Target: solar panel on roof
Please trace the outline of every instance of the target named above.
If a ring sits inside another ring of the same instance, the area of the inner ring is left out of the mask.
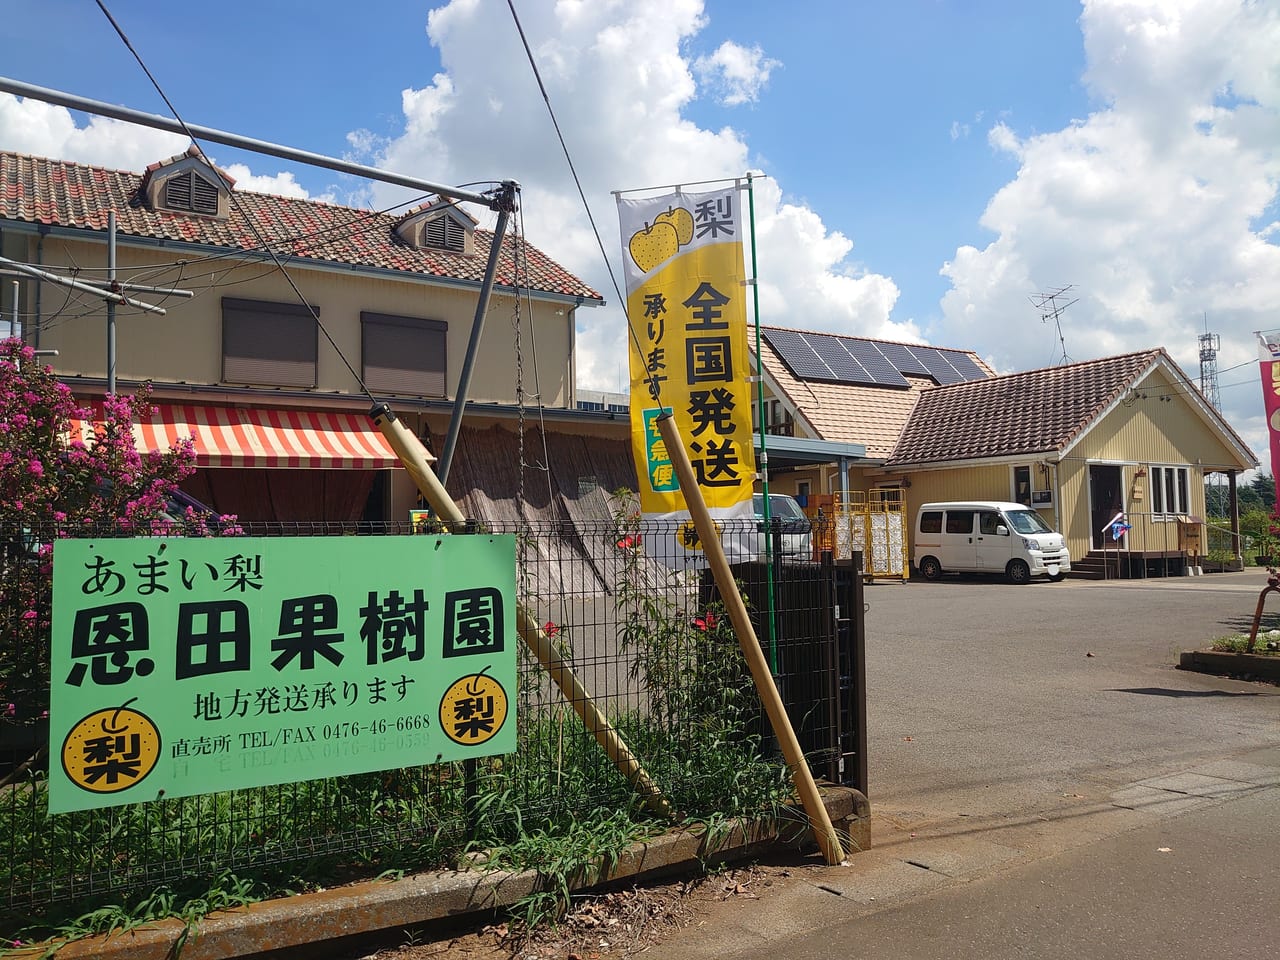
[[[835,336],[809,333],[804,335],[805,339],[829,369],[831,378],[839,382],[863,384],[873,384],[877,381],[843,347],[839,338]]]
[[[828,368],[819,359],[811,346],[795,331],[771,329],[761,333],[794,375],[802,379],[829,379],[831,374]]]
[[[946,354],[948,360],[961,376],[966,380],[986,379],[987,375],[977,363],[966,353],[955,351]]]
[[[928,370],[930,375],[941,385],[951,384],[961,382],[966,379],[952,366],[943,352],[931,347],[914,347],[913,352]]]
[[[929,370],[916,358],[911,349],[905,345],[897,343],[880,343],[879,348],[898,372],[919,375],[929,375]]]
[[[902,375],[878,348],[878,344],[871,341],[849,338],[841,338],[841,343],[848,352],[858,360],[879,385],[905,387],[909,384]]]

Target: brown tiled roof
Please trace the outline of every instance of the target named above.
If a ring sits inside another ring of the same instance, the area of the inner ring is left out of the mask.
[[[1163,349],[1156,349],[940,387],[922,394],[885,466],[898,466],[992,458],[1054,452],[1066,447],[1157,362],[1164,359],[1172,371],[1177,369]]]
[[[906,374],[908,388],[843,384],[797,378],[765,339],[761,340],[761,358],[763,366],[772,380],[822,440],[865,444],[867,459],[882,460],[890,454],[922,393],[933,389],[936,385],[931,378]],[[975,354],[969,351],[955,351],[966,355],[989,374],[991,369]],[[762,327],[763,330],[780,328]]]
[[[414,248],[397,239],[392,229],[401,217],[325,203],[236,190],[231,215],[225,220],[148,209],[139,198],[144,175],[10,153],[0,152],[0,218],[59,227],[106,231],[109,210],[115,210],[120,235],[185,242],[225,250],[253,251],[264,241],[280,255],[457,280],[481,282],[494,234],[476,229],[474,253],[467,255],[443,250]],[[531,290],[603,302],[601,295],[532,245],[525,244],[527,284]],[[514,259],[504,255],[499,261],[497,284],[515,286]],[[509,237],[503,248],[513,247]]]

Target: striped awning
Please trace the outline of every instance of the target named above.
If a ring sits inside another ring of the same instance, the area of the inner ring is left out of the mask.
[[[140,451],[170,450],[180,438],[193,438],[197,467],[353,469],[383,469],[402,466],[397,456],[366,414],[156,403],[149,419],[134,424],[135,444]],[[91,425],[85,422],[78,425],[88,438]]]

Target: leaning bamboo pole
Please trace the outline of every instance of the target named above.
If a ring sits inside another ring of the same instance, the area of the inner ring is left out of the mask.
[[[730,568],[713,521],[707,508],[674,419],[669,413],[663,413],[656,421],[679,480],[679,486],[701,542],[703,550],[736,633],[759,695],[780,746],[818,844],[828,864],[838,864],[844,861],[844,853],[784,707]]]
[[[669,802],[612,725],[596,706],[589,693],[522,602],[517,601],[517,626],[520,636],[555,683],[587,729],[650,810],[663,817],[670,817],[672,813]],[[465,516],[447,492],[430,465],[434,459],[414,434],[398,420],[386,403],[374,405],[370,415],[414,480],[416,485],[439,518],[454,532],[460,532],[466,524]]]

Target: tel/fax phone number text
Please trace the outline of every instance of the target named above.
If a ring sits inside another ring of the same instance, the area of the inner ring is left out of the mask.
[[[408,732],[426,730],[430,725],[429,716],[424,714],[413,714],[390,719],[380,718],[365,722],[355,721],[343,721],[321,724],[298,725],[269,730],[245,731],[237,735],[241,749],[258,749],[299,744],[350,740],[364,736],[381,736],[391,732]]]

